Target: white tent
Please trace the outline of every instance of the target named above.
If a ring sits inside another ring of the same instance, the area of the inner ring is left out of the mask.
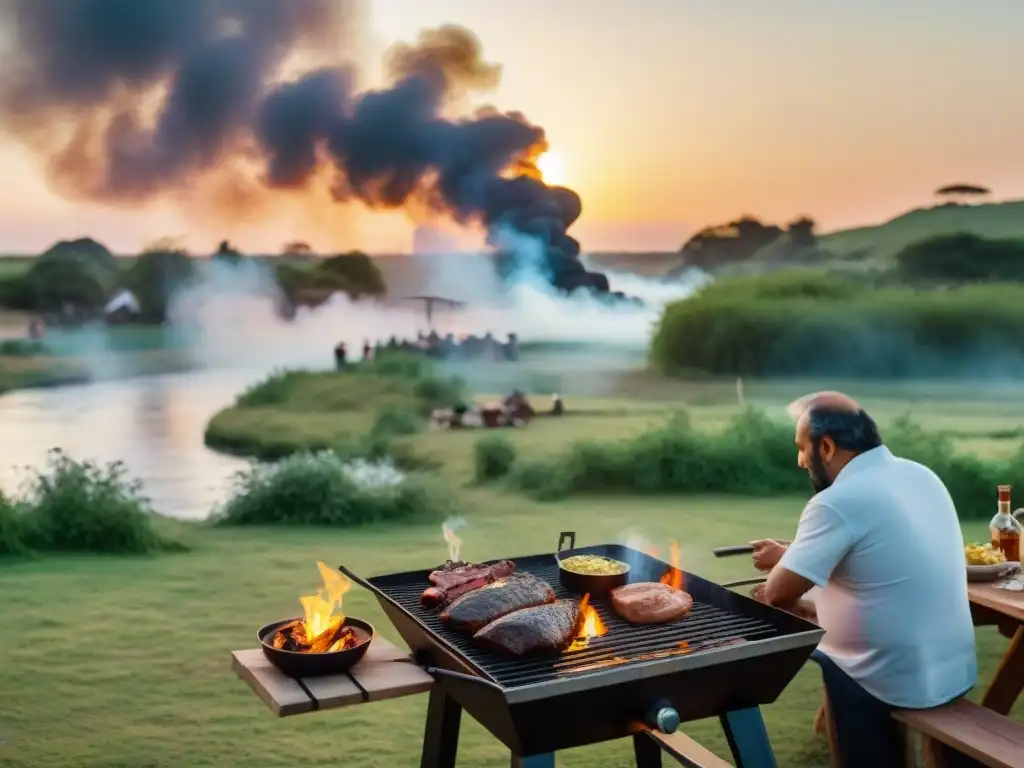
[[[135,295],[130,290],[122,290],[109,301],[104,308],[104,313],[110,315],[125,310],[133,314],[140,314],[141,308]]]

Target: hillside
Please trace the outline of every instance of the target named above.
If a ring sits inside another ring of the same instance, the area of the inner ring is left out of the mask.
[[[1024,238],[1024,200],[976,205],[948,204],[910,211],[878,225],[841,230],[819,235],[819,247],[847,265],[872,265],[887,261],[905,245],[929,237],[957,232],[966,232],[989,238]],[[388,254],[375,257],[392,295],[406,295],[439,288],[438,284],[445,276],[464,277],[464,264],[479,257],[472,254],[456,254],[445,256],[415,256]],[[630,272],[653,278],[663,277],[681,264],[678,251],[661,252],[599,252],[586,255],[586,259],[597,269]],[[786,237],[759,250],[754,258],[736,266],[742,271],[763,269],[770,270],[784,263],[793,263],[793,254]],[[0,278],[23,271],[31,264],[30,256],[0,256]],[[825,266],[817,252],[808,252],[805,266]]]
[[[820,236],[819,243],[823,249],[845,260],[880,262],[888,260],[903,247],[913,242],[934,236],[959,232],[966,232],[989,238],[1024,238],[1024,201],[1007,202],[976,205],[961,205],[947,204],[931,208],[914,210],[879,225],[843,230]]]

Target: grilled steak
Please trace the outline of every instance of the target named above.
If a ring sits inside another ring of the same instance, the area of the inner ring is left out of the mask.
[[[652,624],[665,623],[678,619],[690,610],[693,601],[690,595],[669,585],[652,582],[642,582],[627,585],[612,590],[610,596],[612,605],[617,614],[630,623],[641,624]]]
[[[518,656],[534,653],[560,654],[573,642],[579,629],[581,615],[578,602],[574,600],[559,600],[552,603],[517,610],[498,619],[485,626],[474,635],[474,640],[484,646]]]
[[[463,595],[450,604],[439,617],[454,630],[473,633],[490,623],[516,610],[554,602],[555,595],[551,587],[543,580],[529,573],[515,573]]]
[[[515,563],[511,561],[502,561],[491,565],[448,561],[429,575],[428,579],[433,586],[424,591],[420,599],[422,605],[428,609],[435,609],[440,607],[462,595],[509,575],[515,571]]]
[[[482,578],[490,578],[491,580],[507,576],[514,572],[516,567],[513,561],[506,560],[492,564],[473,564],[449,561],[430,574],[428,579],[433,586],[446,590],[463,583]]]

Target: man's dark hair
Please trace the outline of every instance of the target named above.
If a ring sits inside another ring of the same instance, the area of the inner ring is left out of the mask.
[[[842,408],[824,405],[818,405],[809,407],[807,414],[809,435],[814,445],[818,445],[822,437],[829,436],[839,448],[859,454],[883,445],[877,425],[871,417],[862,409]]]

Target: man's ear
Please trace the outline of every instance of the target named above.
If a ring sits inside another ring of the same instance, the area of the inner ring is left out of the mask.
[[[832,438],[826,435],[819,440],[819,453],[823,461],[828,464],[835,455],[837,448],[836,444]]]

